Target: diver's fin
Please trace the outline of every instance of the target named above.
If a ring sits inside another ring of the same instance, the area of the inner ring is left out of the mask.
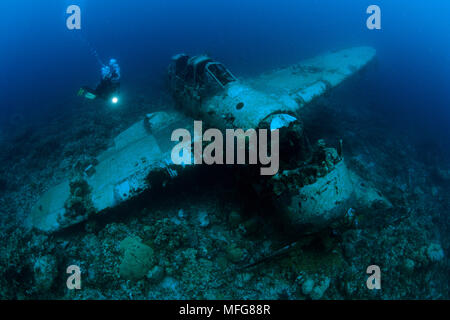
[[[84,87],[80,88],[77,94],[77,96],[83,96],[87,99],[94,100],[92,99],[96,99],[97,95],[96,95],[88,89],[86,88],[88,87]]]
[[[87,93],[83,96],[86,98],[92,100],[96,98],[97,96],[94,94],[89,92],[85,92]]]

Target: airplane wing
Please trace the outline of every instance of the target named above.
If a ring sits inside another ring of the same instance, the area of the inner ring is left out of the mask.
[[[83,177],[77,179],[67,180],[57,186],[50,189],[42,196],[33,208],[27,220],[27,225],[48,232],[53,232],[78,223],[89,218],[91,214],[99,214],[106,210],[114,207],[140,194],[144,191],[152,188],[153,181],[169,180],[177,176],[179,170],[184,170],[184,166],[171,166],[171,151],[175,142],[171,142],[171,133],[178,128],[192,128],[192,120],[178,112],[157,112],[147,115],[146,119],[136,123],[116,137],[113,146],[102,153],[97,159],[97,164],[89,166],[85,171]],[[151,179],[147,178],[152,174],[161,174],[160,179]]]
[[[245,81],[258,91],[265,92],[282,100],[294,99],[301,106],[311,101],[316,97],[320,96],[328,89],[335,87],[367,65],[376,56],[376,50],[370,47],[356,47],[337,51],[329,52],[287,67],[274,70],[263,74],[256,78]]]
[[[68,180],[47,191],[33,208],[27,220],[27,225],[49,232],[56,231],[88,219],[91,215],[100,214],[133,198],[152,188],[152,183],[177,176],[179,171],[185,170],[191,166],[171,166],[171,150],[176,142],[171,142],[172,131],[179,128],[192,129],[192,119],[179,112],[172,112],[159,112],[148,115],[146,119],[135,124],[115,138],[115,145],[98,156],[97,163],[86,168],[83,176],[76,179]],[[245,85],[240,82],[230,84],[225,91],[204,103],[198,112],[209,124],[226,125],[237,128],[254,128],[271,115],[297,111],[306,104],[359,71],[375,57],[375,50],[368,47],[357,47],[324,54],[291,66],[265,73],[254,79],[245,80]],[[152,174],[163,175],[161,179],[148,179]]]
[[[330,89],[338,85],[359,71],[375,57],[375,49],[368,47],[356,47],[348,49],[326,53],[290,66],[264,73],[257,77],[229,83],[222,92],[204,101],[200,107],[193,105],[196,112],[201,115],[202,119],[219,127],[255,128],[260,126],[274,115],[279,114],[289,114],[294,115],[315,98],[320,96]]]

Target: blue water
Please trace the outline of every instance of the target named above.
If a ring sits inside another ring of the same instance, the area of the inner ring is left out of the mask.
[[[442,170],[450,168],[450,0],[339,0],[107,0],[0,0],[0,139],[4,128],[37,123],[43,125],[52,118],[53,112],[76,107],[83,102],[76,95],[81,85],[95,85],[100,79],[101,63],[115,57],[120,62],[122,75],[121,86],[124,92],[145,92],[150,100],[157,100],[165,93],[164,82],[165,72],[171,56],[182,51],[190,55],[205,53],[222,62],[238,77],[253,76],[265,71],[301,61],[326,51],[356,46],[373,46],[377,51],[376,63],[368,71],[357,76],[357,84],[347,91],[346,101],[361,101],[361,108],[369,108],[383,117],[392,132],[401,132],[409,143],[404,144],[406,157],[417,157],[408,146],[413,145],[432,157]],[[81,30],[68,30],[66,26],[66,8],[73,4],[79,5],[82,15]],[[366,8],[374,3],[381,8],[381,30],[369,30],[366,26]],[[13,159],[17,163],[35,141],[22,141],[23,147]],[[55,138],[42,145],[62,151],[65,142]],[[448,197],[443,181],[434,183],[444,191],[435,196],[443,204]],[[0,177],[0,190],[6,190],[6,181],[13,180],[18,187],[23,182],[7,177]],[[443,226],[448,215],[444,208],[439,219],[432,223]],[[47,159],[34,159],[49,176]],[[106,131],[93,138],[109,136],[110,127],[103,126],[101,130]],[[15,170],[34,170],[27,165],[17,166],[14,162]],[[423,169],[430,175],[436,170],[431,165]],[[367,125],[367,133],[377,135],[377,130]],[[413,208],[431,217],[431,210]],[[428,181],[423,173],[416,181]],[[430,238],[433,231],[425,230],[426,239]],[[53,150],[41,153],[50,158]],[[107,143],[99,142],[99,147],[105,147]],[[405,166],[405,175],[409,172]]]
[[[449,81],[450,65],[450,2],[443,0],[431,1],[313,1],[267,0],[251,1],[155,0],[103,1],[3,0],[0,4],[1,17],[0,22],[1,64],[0,81],[1,113],[2,117],[18,112],[37,115],[51,105],[62,109],[68,97],[72,97],[80,85],[98,81],[99,67],[94,51],[103,61],[113,57],[119,59],[123,70],[123,86],[151,86],[159,82],[172,54],[182,51],[192,54],[205,51],[225,63],[239,76],[251,75],[270,68],[298,61],[326,50],[357,45],[372,45],[378,50],[378,68],[368,79],[369,91],[375,95],[377,107],[387,116],[414,123],[430,134],[449,137],[450,105]],[[82,12],[82,31],[70,31],[65,27],[66,9],[71,4],[80,5]],[[367,18],[366,9],[371,4],[379,5],[382,12],[382,30],[367,30],[365,22]]]

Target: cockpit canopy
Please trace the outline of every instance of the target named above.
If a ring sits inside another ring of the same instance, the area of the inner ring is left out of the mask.
[[[173,57],[171,67],[168,72],[173,76],[186,82],[187,84],[203,86],[214,84],[218,85],[223,88],[229,83],[237,80],[231,72],[221,63],[215,61],[206,55],[201,55],[190,57],[185,54],[178,54]]]

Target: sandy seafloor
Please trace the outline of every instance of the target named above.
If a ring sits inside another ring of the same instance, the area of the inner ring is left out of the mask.
[[[310,141],[324,139],[331,147],[343,138],[345,160],[348,166],[382,191],[396,208],[385,214],[362,217],[359,224],[344,230],[326,230],[318,234],[297,237],[295,247],[283,255],[272,258],[251,268],[243,267],[292,242],[293,238],[273,226],[274,217],[260,216],[257,203],[236,192],[229,175],[213,169],[203,172],[162,194],[102,219],[93,220],[61,233],[50,235],[34,230],[24,230],[23,222],[32,205],[44,191],[71,175],[76,168],[82,168],[111,144],[114,137],[147,113],[171,107],[172,103],[167,95],[152,97],[143,89],[127,92],[128,99],[117,109],[109,109],[99,102],[88,102],[73,98],[40,119],[33,120],[19,114],[9,121],[1,134],[0,173],[0,298],[7,299],[416,299],[449,299],[448,279],[450,167],[442,149],[413,143],[407,130],[399,129],[377,112],[377,108],[364,93],[357,79],[352,79],[316,101],[304,121]],[[144,273],[124,276],[124,246],[133,243],[146,257]],[[82,289],[69,291],[66,287],[66,267],[73,264],[80,265],[82,272]],[[381,266],[382,290],[368,290],[366,286],[366,267],[374,264]]]

